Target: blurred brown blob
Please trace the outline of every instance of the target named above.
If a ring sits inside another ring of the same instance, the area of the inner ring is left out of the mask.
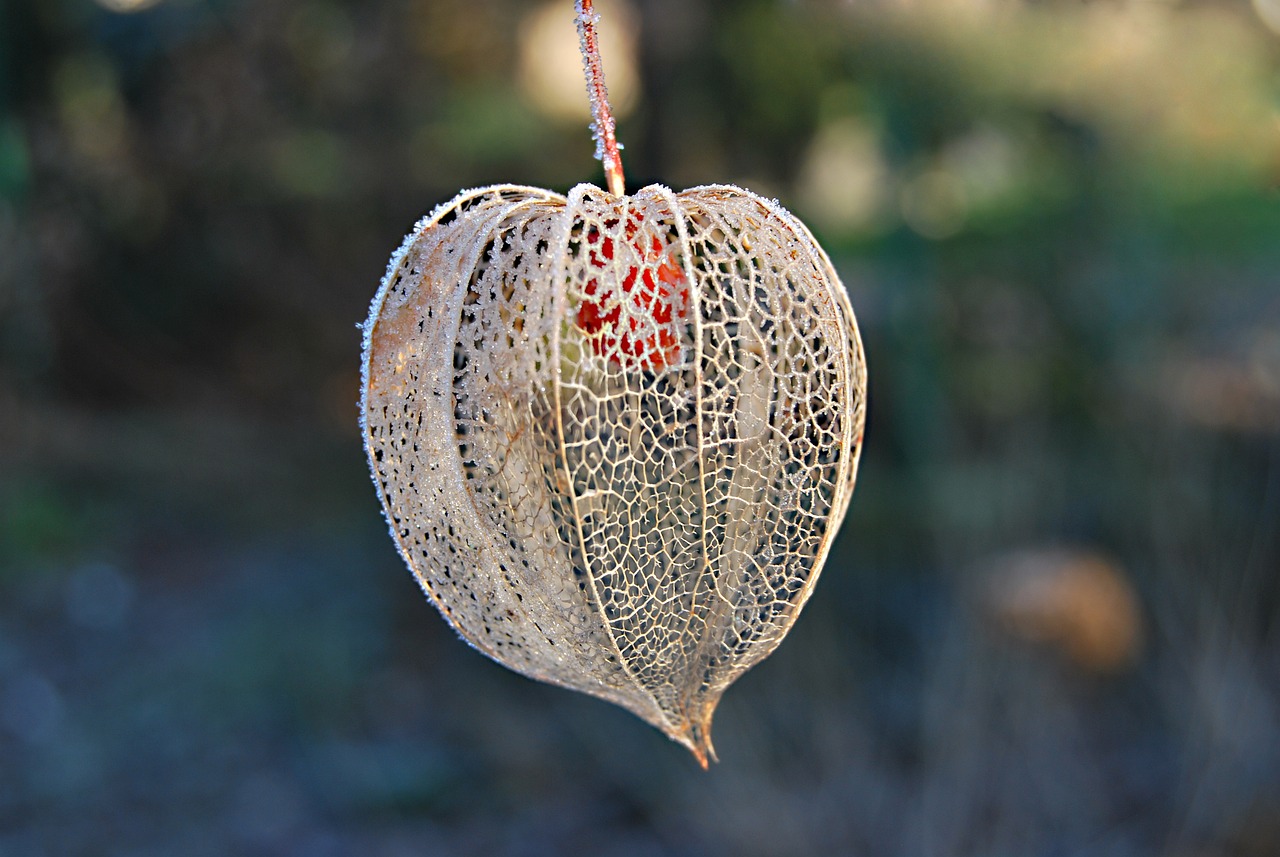
[[[1114,673],[1132,665],[1142,650],[1143,624],[1137,598],[1122,569],[1109,559],[1091,552],[1056,549],[1039,549],[1016,552],[995,561],[985,596],[985,605],[998,625],[1009,634],[1025,641],[1049,644],[1077,666],[1090,672]]]
[[[1184,357],[1167,361],[1160,378],[1163,397],[1168,407],[1187,421],[1214,429],[1271,433],[1280,431],[1280,335],[1268,329],[1254,335],[1246,354],[1233,357]]]

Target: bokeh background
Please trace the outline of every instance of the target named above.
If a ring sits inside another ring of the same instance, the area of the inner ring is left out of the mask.
[[[866,454],[851,513],[814,597],[787,643],[729,692],[716,719],[721,764],[706,773],[651,728],[603,703],[516,677],[465,647],[429,606],[392,548],[367,477],[356,421],[359,331],[388,256],[417,217],[465,187],[509,181],[564,189],[601,176],[592,155],[570,4],[492,0],[10,0],[0,5],[0,855],[782,855],[1275,857],[1280,849],[1280,10],[1278,0],[912,0],[599,3],[630,184],[735,182],[780,199],[818,232],[849,288],[868,349],[872,388]]]

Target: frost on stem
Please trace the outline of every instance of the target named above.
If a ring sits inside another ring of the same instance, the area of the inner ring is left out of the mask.
[[[609,191],[617,196],[625,195],[625,185],[619,151],[621,147],[616,138],[615,123],[610,106],[605,82],[596,29],[599,19],[592,6],[592,0],[576,0],[576,15],[588,95],[593,118],[591,129],[596,145],[595,157],[602,162]]]

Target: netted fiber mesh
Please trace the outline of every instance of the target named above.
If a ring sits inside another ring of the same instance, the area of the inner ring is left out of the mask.
[[[363,423],[368,455],[391,531],[405,560],[442,614],[475,648],[524,675],[605,698],[633,712],[692,750],[702,763],[713,757],[709,723],[724,689],[779,645],[811,592],[852,493],[864,423],[865,368],[853,312],[829,261],[805,228],[776,204],[729,185],[675,192],[655,185],[623,199],[582,184],[565,197],[532,187],[496,186],[463,193],[419,224],[394,256],[365,327]]]

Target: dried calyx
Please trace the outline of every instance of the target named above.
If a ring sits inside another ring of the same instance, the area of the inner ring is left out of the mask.
[[[362,421],[368,457],[391,532],[406,562],[444,618],[474,647],[522,674],[622,705],[688,748],[704,767],[715,757],[710,735],[714,710],[727,686],[777,648],[811,593],[851,497],[862,442],[867,374],[849,300],[828,258],[803,225],[774,202],[727,185],[676,192],[654,185],[626,197],[594,41],[592,4],[580,0],[578,12],[609,192],[583,183],[564,196],[532,187],[501,185],[464,192],[419,223],[393,256],[364,328]]]

